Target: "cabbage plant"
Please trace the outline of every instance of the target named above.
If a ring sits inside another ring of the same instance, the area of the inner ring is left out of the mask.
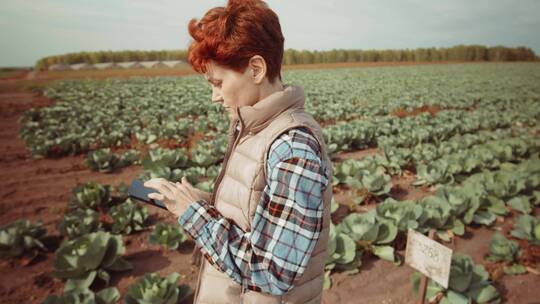
[[[51,295],[46,298],[43,304],[112,304],[117,303],[120,299],[120,293],[116,287],[109,287],[95,293],[89,289],[75,290],[70,291],[65,293],[61,295]]]
[[[157,148],[149,151],[148,155],[140,162],[145,170],[140,177],[144,180],[155,178],[163,178],[172,181],[178,181],[182,178],[184,170],[189,169],[189,160],[186,148],[175,149]]]
[[[358,249],[355,242],[347,235],[338,231],[333,223],[331,221],[330,224],[329,239],[327,249],[327,256],[325,264],[325,272],[323,289],[327,289],[331,287],[332,283],[330,276],[331,271],[335,270],[339,270],[346,274],[351,275],[359,272],[359,267],[361,264],[361,257],[362,251]]]
[[[69,205],[69,209],[75,209],[79,208],[84,209],[92,209],[97,210],[101,208],[107,207],[111,202],[111,185],[102,185],[94,181],[91,181],[83,184],[79,184],[72,189],[72,196]]]
[[[191,151],[190,163],[194,166],[208,167],[222,160],[226,152],[227,144],[227,137],[219,137],[212,140],[199,140],[196,145]]]
[[[417,166],[417,180],[412,183],[416,186],[423,185],[431,185],[439,183],[445,184],[454,182],[454,178],[450,171],[450,165],[447,161],[443,160],[438,160],[428,164],[421,164]]]
[[[536,245],[540,245],[540,217],[536,217],[526,214],[520,216],[514,224],[513,229],[511,232],[511,235],[517,238],[529,241],[532,244]]]
[[[155,227],[149,238],[151,244],[156,244],[163,245],[167,249],[173,250],[177,249],[180,244],[187,240],[187,236],[183,229],[180,225],[171,225],[162,223],[158,223]]]
[[[76,238],[85,234],[101,230],[101,224],[99,221],[99,214],[95,211],[91,209],[75,209],[65,214],[63,219],[58,225],[58,229],[61,235],[65,236],[70,239]]]
[[[449,283],[447,289],[429,278],[426,293],[426,299],[429,299],[438,294],[442,294],[443,296],[439,303],[444,304],[495,303],[500,303],[501,298],[499,293],[493,284],[489,279],[489,274],[481,264],[475,264],[470,256],[459,254],[453,254],[451,263]],[[414,291],[418,294],[420,285],[421,275],[418,271],[411,276]]]
[[[152,166],[152,164],[158,164],[162,166],[168,167],[172,169],[181,168],[185,168],[188,166],[189,162],[187,151],[185,148],[174,149],[160,148],[149,150],[148,155],[142,159],[141,163],[145,169]]]
[[[469,174],[476,170],[495,169],[507,162],[519,160],[530,152],[539,152],[537,142],[527,137],[499,139],[472,146],[462,150],[457,150],[449,154],[441,154],[441,158],[431,161],[418,164],[417,169],[417,174],[418,180],[414,183],[415,185],[428,184],[443,184],[452,183],[457,179],[463,179],[460,175]]]
[[[129,234],[133,232],[142,230],[147,224],[148,217],[148,213],[147,209],[139,204],[134,203],[129,197],[125,202],[119,205],[114,206],[109,210],[109,214],[113,220],[111,231],[116,234],[124,233]]]
[[[178,273],[174,272],[165,277],[161,277],[158,273],[147,273],[140,279],[130,285],[124,298],[125,304],[152,304],[156,303],[169,304],[175,304],[182,301],[189,296],[192,292],[189,285],[183,284],[180,286],[177,285],[178,278],[181,276]]]
[[[523,214],[528,214],[532,213],[533,208],[532,210],[531,202],[529,201],[529,197],[524,195],[519,195],[521,196],[516,196],[507,201],[507,205]]]
[[[418,220],[422,215],[423,211],[422,206],[411,200],[397,201],[391,198],[388,198],[381,203],[377,204],[376,211],[379,220],[386,220],[390,221],[402,232],[407,232],[408,228],[417,229],[419,225]]]
[[[359,255],[357,255],[357,247],[355,241],[346,234],[338,231],[333,223],[330,223],[329,240],[327,248],[327,256],[325,269],[330,270],[335,268],[343,270],[345,269],[354,270],[360,265]]]
[[[391,244],[396,238],[398,231],[397,225],[390,221],[381,221],[376,217],[375,210],[371,210],[370,212],[360,214],[358,213],[352,213],[346,216],[341,223],[337,225],[337,232],[346,234],[348,236],[356,243],[358,249],[372,253],[380,258],[393,262],[395,262],[394,249]]]
[[[137,150],[133,149],[129,149],[120,154],[119,159],[120,157],[120,164],[123,168],[132,164],[139,164],[141,163],[140,158],[140,152]]]
[[[356,203],[361,203],[369,193],[375,196],[383,196],[388,194],[392,188],[391,178],[385,171],[384,167],[378,165],[373,157],[366,157],[360,160],[348,159],[336,165],[334,173],[334,180],[333,184],[343,183],[356,190],[357,197],[355,199]]]
[[[98,171],[104,173],[108,173],[112,172],[116,169],[128,166],[134,163],[139,163],[139,151],[132,149],[127,151],[119,155],[112,152],[110,148],[103,148],[97,150],[88,152],[87,157],[85,161],[85,165],[94,171]]]
[[[115,197],[118,201],[123,202],[129,197],[128,190],[129,190],[129,186],[122,181],[116,188],[116,193]]]
[[[411,150],[402,148],[391,149],[387,147],[383,147],[382,154],[378,154],[374,157],[377,164],[385,168],[387,172],[393,175],[401,175],[403,171],[402,168],[408,165],[410,161],[411,155]]]
[[[161,178],[171,181],[175,182],[180,180],[182,176],[182,169],[171,169],[171,168],[159,163],[148,163],[144,165],[146,170],[138,177],[145,181],[150,179]]]
[[[24,255],[28,257],[30,261],[38,255],[47,250],[42,241],[46,233],[46,229],[39,223],[34,224],[25,219],[20,219],[0,228],[0,257],[4,258],[19,257]]]
[[[448,204],[451,208],[451,213],[458,218],[462,220],[464,224],[469,224],[474,221],[474,216],[480,206],[480,200],[475,195],[475,185],[471,185],[470,183],[464,183],[461,187],[449,186],[442,186],[437,189],[436,196]]]
[[[504,269],[503,269],[506,274],[519,274],[526,273],[527,269],[522,265],[518,262],[520,257],[522,253],[516,241],[506,239],[500,232],[495,232],[490,241],[489,246],[489,252],[485,259],[492,262],[504,262]]]
[[[98,171],[104,173],[108,173],[113,171],[120,166],[120,158],[116,154],[112,153],[110,148],[103,148],[97,150],[88,152],[87,157],[84,163],[90,169],[94,171]]]
[[[197,184],[200,178],[205,176],[207,171],[205,167],[194,166],[183,170],[182,171],[181,173],[182,177],[186,177],[191,184]]]
[[[102,231],[98,231],[84,235],[74,239],[63,242],[55,253],[54,268],[53,276],[67,280],[64,288],[64,292],[75,290],[83,290],[89,288],[95,280],[97,278],[101,279],[108,286],[110,279],[110,271],[115,272],[124,271],[132,269],[132,265],[120,256],[125,253],[125,248],[121,236]]]
[[[433,195],[424,197],[419,203],[422,206],[423,212],[418,220],[419,226],[419,231],[423,233],[427,232],[430,229],[436,229],[436,235],[441,239],[445,241],[450,241],[451,234],[449,234],[449,231],[457,235],[464,235],[464,223],[457,217],[453,213],[451,205],[443,198]]]

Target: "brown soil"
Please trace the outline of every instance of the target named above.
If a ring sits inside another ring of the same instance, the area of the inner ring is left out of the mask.
[[[141,166],[131,166],[109,174],[96,173],[83,166],[84,155],[50,159],[32,160],[22,140],[17,136],[20,125],[18,119],[23,111],[30,108],[50,105],[52,101],[21,88],[28,83],[12,80],[0,82],[4,89],[0,94],[0,177],[3,182],[0,187],[0,227],[20,218],[25,218],[35,222],[41,220],[50,235],[59,239],[56,225],[62,217],[73,187],[80,183],[92,180],[105,184],[116,186],[121,182],[128,183],[142,172]],[[340,273],[332,274],[333,285],[331,289],[324,291],[323,303],[417,303],[417,298],[411,290],[410,277],[413,271],[409,266],[397,267],[385,261],[369,258],[363,262],[360,273],[350,276]],[[175,271],[185,276],[179,282],[195,287],[198,271],[197,267],[190,264],[193,242],[184,243],[179,250],[167,251],[149,244],[148,237],[152,228],[123,238],[127,248],[126,258],[135,266],[133,271],[112,274],[112,284],[118,287],[122,295],[126,292],[127,286],[147,272],[157,271],[163,275]],[[24,260],[0,260],[0,272],[5,274],[0,278],[0,303],[41,303],[48,295],[62,293],[63,283],[52,277],[54,255],[54,250],[24,266]],[[504,303],[538,303],[539,276],[528,274],[519,276],[503,276],[496,283],[504,298]],[[454,245],[456,252],[469,254],[479,263],[483,262],[482,258],[487,252],[488,241],[493,231],[485,228],[467,227],[466,236],[457,238]],[[392,195],[400,199],[418,199],[429,194],[430,189],[412,188],[409,184],[415,177],[407,172],[401,177],[393,177],[394,186]],[[165,221],[171,223],[176,221],[167,212],[154,208],[149,208],[152,222]],[[376,153],[376,148],[364,151],[340,154],[338,158],[349,157],[357,158]],[[344,192],[337,192],[334,197],[340,204],[347,205],[353,199]],[[338,222],[348,211],[342,207],[332,218]],[[193,299],[189,297],[183,303],[191,303]],[[402,249],[398,254],[405,255]]]
[[[416,180],[416,176],[409,171],[404,171],[404,174],[401,176],[392,176],[392,182],[393,186],[391,192],[390,192],[392,197],[398,200],[419,200],[426,196],[434,194],[434,189],[429,187],[417,187],[410,184]]]
[[[412,111],[408,111],[403,108],[400,108],[390,113],[390,114],[395,116],[401,118],[409,116],[414,116],[418,115],[422,113],[428,113],[432,116],[434,116],[441,110],[439,107],[435,106],[430,106],[424,105],[424,106],[417,108],[413,109]]]

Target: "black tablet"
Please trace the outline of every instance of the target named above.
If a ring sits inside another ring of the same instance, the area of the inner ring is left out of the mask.
[[[145,188],[143,180],[138,179],[133,180],[129,189],[128,190],[128,194],[130,198],[144,202],[153,206],[168,210],[165,206],[164,203],[158,200],[152,199],[148,197],[148,194],[153,193],[158,193],[160,192],[152,188],[146,187]]]

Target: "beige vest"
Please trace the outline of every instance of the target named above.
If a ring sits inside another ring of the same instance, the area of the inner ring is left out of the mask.
[[[250,231],[255,211],[266,183],[266,164],[268,151],[272,142],[284,132],[291,128],[302,126],[309,128],[315,136],[322,149],[322,156],[327,168],[329,184],[323,195],[324,208],[323,228],[303,275],[296,280],[293,288],[283,295],[279,296],[249,290],[238,284],[211,264],[205,258],[201,258],[201,250],[197,245],[194,250],[194,262],[201,263],[194,303],[199,304],[224,303],[252,303],[256,304],[277,303],[321,303],[324,277],[324,267],[326,262],[330,215],[330,203],[332,196],[332,167],[323,138],[321,126],[304,109],[304,93],[302,87],[286,85],[283,91],[276,92],[261,100],[252,106],[235,107],[232,121],[228,132],[229,138],[229,146],[222,165],[222,169],[215,182],[211,201],[224,217],[231,219],[245,231]],[[238,121],[241,128],[235,138],[235,129]]]

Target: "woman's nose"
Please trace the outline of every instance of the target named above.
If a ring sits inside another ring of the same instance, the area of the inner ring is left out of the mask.
[[[223,102],[223,99],[221,95],[216,88],[212,88],[212,101],[215,102]]]

